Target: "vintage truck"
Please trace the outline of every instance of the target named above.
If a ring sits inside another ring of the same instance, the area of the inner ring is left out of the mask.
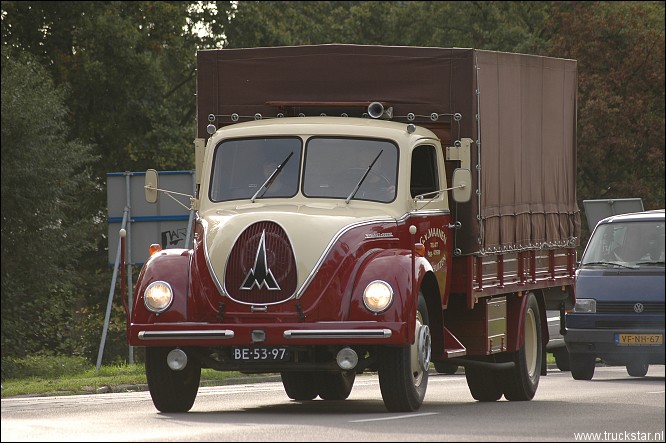
[[[478,401],[531,400],[545,371],[546,309],[571,310],[580,220],[576,199],[576,126],[577,64],[574,60],[456,48],[400,47],[331,44],[323,45],[199,51],[197,56],[196,193],[190,200],[195,215],[193,248],[155,250],[138,275],[128,327],[128,344],[144,348],[147,380],[155,407],[161,411],[189,411],[199,390],[201,368],[248,373],[279,373],[287,396],[298,401],[347,399],[358,374],[377,371],[382,398],[388,411],[416,411],[424,401],[431,363],[462,365],[472,397]],[[161,191],[155,169],[146,174],[146,198],[153,203]]]

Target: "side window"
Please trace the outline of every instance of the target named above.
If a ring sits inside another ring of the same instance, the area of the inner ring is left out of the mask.
[[[428,145],[424,145],[416,147],[412,154],[411,171],[410,188],[412,199],[416,196],[439,190],[438,176],[436,155],[434,146]]]

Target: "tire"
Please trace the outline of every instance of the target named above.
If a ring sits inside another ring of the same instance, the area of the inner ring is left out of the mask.
[[[199,387],[201,372],[200,363],[189,355],[187,364],[183,370],[173,371],[166,363],[167,355],[173,348],[163,347],[146,347],[145,368],[147,381],[151,397],[156,408],[162,412],[186,412],[190,410],[194,403]]]
[[[428,374],[431,352],[431,340],[427,307],[423,295],[419,292],[418,306],[416,320],[416,331],[415,342],[412,346],[398,348],[388,347],[383,350],[378,373],[381,393],[386,409],[391,412],[409,412],[418,410],[423,402],[425,396],[428,380]]]
[[[282,372],[281,375],[282,382],[287,396],[292,399],[298,401],[306,401],[313,400],[317,395],[317,386],[314,372],[299,371],[295,372]]]
[[[572,377],[577,380],[591,380],[593,377],[595,369],[595,356],[591,354],[584,354],[570,353],[570,361]]]
[[[317,379],[318,389],[318,395],[324,400],[345,400],[350,395],[355,379],[356,373],[352,370],[350,371],[343,371],[332,373],[325,373],[319,374]]]
[[[511,401],[528,401],[534,398],[540,379],[542,357],[544,351],[542,342],[541,319],[540,312],[536,297],[532,292],[526,294],[527,298],[525,312],[525,317],[523,322],[524,344],[518,351],[514,353],[513,360],[515,364],[515,368],[502,372],[504,397]]]
[[[450,363],[440,362],[434,362],[434,366],[436,371],[439,373],[451,375],[456,373],[458,369],[458,365]]]
[[[567,348],[562,348],[564,349],[559,349],[552,353],[555,359],[557,368],[561,371],[566,372],[571,370],[570,358]]]
[[[626,365],[627,372],[629,376],[636,377],[644,377],[647,373],[649,368],[649,364],[644,361],[632,361]]]
[[[501,381],[497,372],[496,372],[483,368],[467,366],[465,369],[465,374],[468,386],[471,394],[474,399],[481,402],[491,402],[499,400],[502,396],[503,392]]]

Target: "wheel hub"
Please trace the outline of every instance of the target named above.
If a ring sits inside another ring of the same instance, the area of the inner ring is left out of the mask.
[[[431,337],[430,330],[428,325],[421,325],[418,332],[417,350],[418,354],[418,361],[420,366],[423,371],[427,372],[429,369],[430,360],[431,356]]]

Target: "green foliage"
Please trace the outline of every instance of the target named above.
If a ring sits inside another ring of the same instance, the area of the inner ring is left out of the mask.
[[[238,3],[238,7],[233,18],[225,28],[229,48],[337,43],[461,47],[518,52],[540,53],[545,43],[541,36],[550,8],[550,2],[423,2],[419,1],[373,2],[326,1],[311,2],[242,1]]]
[[[139,171],[152,167],[162,170],[192,169],[195,103],[194,66],[199,41],[190,31],[207,14],[188,22],[188,2],[2,2],[3,82],[3,159],[2,352],[23,355],[41,347],[96,356],[112,273],[107,263],[106,215],[106,173],[118,171]],[[26,88],[26,94],[12,93],[11,78],[5,81],[5,70],[24,63],[18,57],[28,56],[44,80]],[[124,331],[115,317],[106,343],[110,358],[120,348],[126,349]],[[64,214],[53,225],[37,210],[41,203]],[[71,198],[67,194],[78,175],[82,177]],[[42,149],[41,155],[25,149],[30,142]],[[73,230],[60,235],[65,220]],[[80,146],[91,146],[92,152],[82,153]],[[60,137],[63,147],[47,139]],[[61,273],[76,273],[76,282]],[[97,155],[95,162],[86,161],[86,156]],[[97,324],[87,321],[91,317],[101,319]]]
[[[21,54],[2,46],[2,154],[1,175],[2,227],[2,354],[22,355],[42,350],[63,350],[71,336],[67,325],[77,298],[74,289],[80,279],[76,264],[80,255],[93,248],[91,236],[95,224],[90,214],[81,214],[78,205],[81,193],[92,193],[89,167],[95,159],[88,146],[70,138],[65,121],[67,110],[64,104],[65,90],[55,86],[47,73],[35,59],[27,54]]]

